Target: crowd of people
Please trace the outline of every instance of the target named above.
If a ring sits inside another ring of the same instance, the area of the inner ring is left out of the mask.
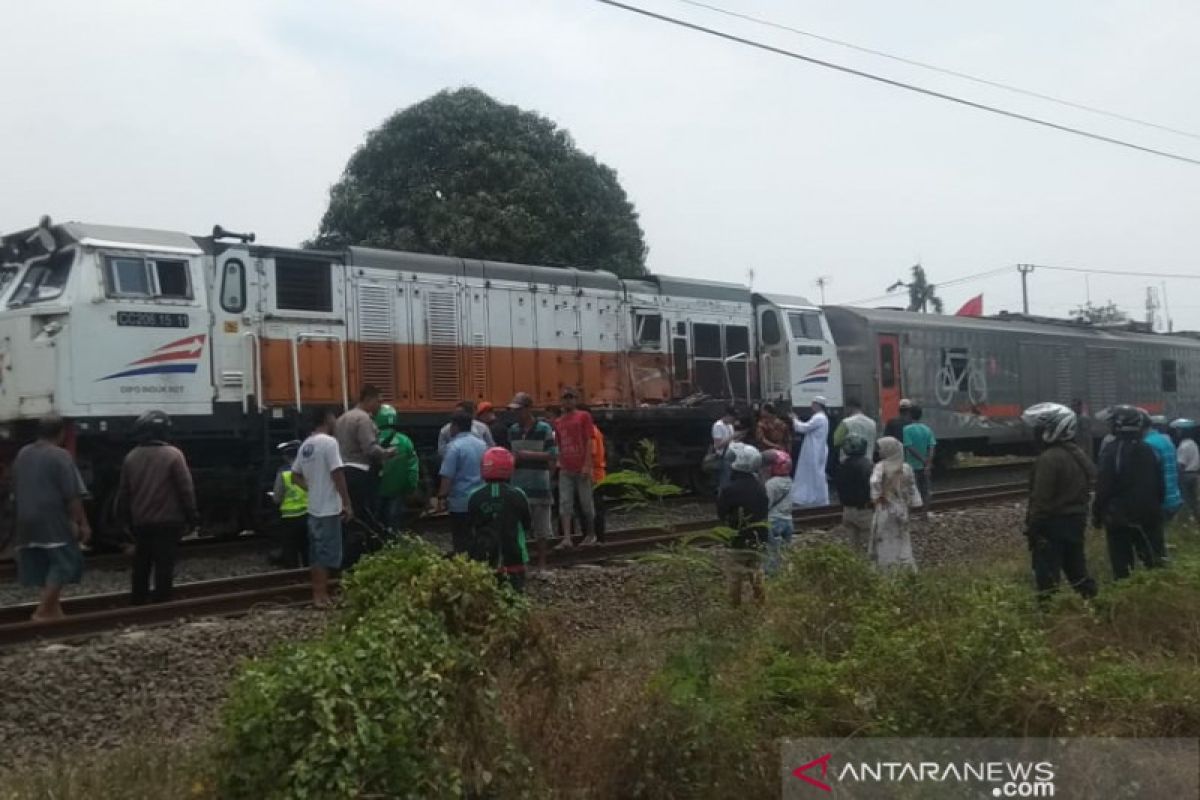
[[[605,476],[605,440],[573,388],[561,393],[561,405],[544,418],[535,414],[533,397],[523,392],[513,397],[502,418],[490,404],[460,403],[439,434],[434,509],[450,517],[452,550],[490,563],[502,579],[521,590],[528,558],[527,539],[536,542],[536,561],[542,568],[557,523],[557,548],[603,544],[603,505],[594,488]],[[328,606],[330,573],[349,566],[410,524],[411,503],[422,491],[420,460],[412,439],[399,429],[396,409],[383,403],[379,389],[366,385],[353,408],[340,415],[325,407],[311,409],[305,421],[310,435],[278,446],[281,462],[271,494],[278,511],[277,531],[283,565],[310,569],[314,605]],[[83,549],[92,535],[83,503],[87,488],[64,443],[67,425],[58,415],[40,421],[37,441],[21,449],[14,463],[15,551],[21,583],[41,590],[35,621],[62,617],[61,589],[82,579]],[[124,458],[114,505],[115,519],[132,539],[132,603],[163,602],[171,600],[177,546],[200,522],[191,473],[183,453],[170,443],[171,418],[159,410],[143,414],[134,424],[135,445]]]
[[[851,546],[881,570],[915,570],[910,523],[915,514],[929,518],[932,473],[937,441],[918,404],[901,399],[897,416],[884,424],[882,434],[857,401],[847,400],[842,418],[831,437],[824,399],[816,398],[809,420],[797,420],[767,404],[754,420],[733,406],[713,425],[711,451],[718,473],[718,510],[724,524],[735,532],[730,541],[730,600],[740,604],[747,583],[756,599],[761,597],[764,577],[778,570],[781,549],[792,539],[792,509],[828,504],[831,482],[842,506],[842,530]],[[1082,414],[1082,403],[1076,400],[1070,407],[1051,402],[1032,406],[1021,417],[1041,446],[1032,468],[1026,527],[1035,585],[1042,598],[1053,592],[1063,576],[1084,597],[1094,596],[1097,587],[1087,568],[1084,543],[1089,517],[1095,528],[1104,528],[1113,579],[1124,579],[1138,563],[1147,568],[1161,567],[1168,559],[1164,528],[1182,509],[1191,514],[1193,526],[1200,527],[1200,451],[1197,422],[1187,419],[1168,421],[1127,404],[1110,408],[1096,418],[1111,429],[1094,454],[1093,420]],[[827,437],[836,451],[836,459],[828,459]],[[788,481],[784,503],[781,481]]]
[[[730,599],[740,604],[746,584],[761,599],[764,577],[775,573],[794,534],[793,509],[828,505],[831,482],[842,505],[842,526],[851,546],[881,570],[916,570],[910,528],[914,514],[928,515],[937,442],[918,405],[906,399],[881,431],[852,398],[832,434],[824,398],[814,400],[808,420],[797,419],[790,410],[765,403],[754,418],[731,405],[713,425],[708,462],[716,472],[718,516],[730,530]],[[1097,591],[1083,552],[1088,520],[1104,529],[1114,579],[1124,579],[1137,565],[1158,568],[1168,559],[1165,526],[1183,509],[1200,525],[1200,452],[1197,422],[1185,419],[1169,422],[1130,405],[1117,406],[1096,417],[1111,428],[1094,454],[1092,424],[1077,401],[1071,407],[1043,402],[1022,415],[1042,449],[1032,467],[1026,529],[1036,586],[1043,596],[1054,591],[1063,576],[1085,598]],[[503,581],[523,589],[532,538],[537,566],[544,567],[550,542],[560,549],[604,543],[603,504],[594,489],[605,476],[604,437],[572,388],[562,391],[560,406],[539,417],[530,394],[518,392],[501,415],[489,404],[460,403],[437,438],[436,508],[450,517],[452,551],[488,562]],[[410,524],[411,498],[420,494],[421,476],[418,452],[377,389],[366,385],[353,408],[340,415],[323,407],[309,412],[309,437],[280,445],[282,464],[273,485],[284,563],[310,569],[314,604],[329,605],[329,577]],[[92,535],[83,503],[87,488],[63,442],[68,426],[54,414],[40,421],[37,440],[21,449],[13,465],[14,545],[21,583],[41,590],[34,620],[61,618],[61,588],[82,578],[82,548]],[[170,443],[170,417],[153,410],[136,420],[135,445],[124,459],[114,502],[114,519],[131,534],[133,559],[131,599],[134,604],[171,600],[177,544],[200,521],[192,479],[184,454]]]
[[[825,398],[815,398],[808,420],[801,420],[770,404],[764,404],[754,420],[731,405],[712,427],[711,461],[715,459],[718,476],[718,515],[733,534],[730,539],[730,600],[739,605],[748,584],[755,599],[762,597],[764,577],[778,571],[782,551],[794,538],[794,509],[829,505],[830,474],[842,507],[842,526],[854,548],[881,569],[915,569],[909,526],[911,512],[928,506],[936,440],[931,429],[921,422],[921,408],[907,399],[900,403],[900,416],[885,425],[886,435],[879,437],[876,423],[863,413],[861,403],[852,399],[845,402],[845,413],[831,436]],[[838,453],[830,466],[829,442]]]
[[[605,477],[605,442],[589,411],[579,406],[578,392],[570,387],[561,393],[561,405],[546,419],[535,414],[533,396],[521,391],[510,400],[503,420],[490,403],[460,402],[438,436],[435,509],[450,517],[452,552],[490,563],[500,577],[519,590],[523,589],[531,539],[536,548],[536,564],[543,568],[556,523],[554,507],[558,504],[556,549],[575,547],[576,529],[581,535],[579,547],[603,544],[602,505],[594,486]],[[407,525],[408,504],[420,485],[419,459],[411,440],[396,429],[396,410],[383,404],[377,388],[364,387],[355,408],[337,418],[327,409],[314,412],[310,438],[285,446],[291,466],[280,471],[275,494],[284,521],[295,518],[302,501],[306,502],[308,566],[312,572],[314,604],[329,605],[328,572],[347,566]],[[293,538],[298,542],[299,526],[294,523]],[[299,547],[288,551],[300,557]]]

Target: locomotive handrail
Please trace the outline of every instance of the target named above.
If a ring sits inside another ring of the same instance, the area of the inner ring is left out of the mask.
[[[253,331],[247,331],[242,334],[243,340],[250,340],[252,345],[251,350],[251,362],[253,366],[253,381],[252,385],[255,396],[256,411],[262,412],[263,407],[261,357],[261,341],[257,333]],[[242,399],[243,413],[247,413],[249,409],[248,392],[244,390]]]
[[[306,341],[324,341],[335,342],[339,345],[338,352],[341,371],[341,384],[344,410],[348,410],[349,406],[348,381],[344,339],[336,334],[330,334],[310,332],[302,332],[297,334],[292,341],[292,362],[295,398],[295,407],[298,412],[303,410],[300,385],[300,378],[298,354],[300,344]]]

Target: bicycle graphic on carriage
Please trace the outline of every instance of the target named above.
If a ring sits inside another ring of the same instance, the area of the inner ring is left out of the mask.
[[[986,371],[981,360],[970,359],[968,348],[942,348],[942,362],[935,379],[935,395],[939,405],[949,406],[957,393],[965,390],[971,406],[977,406],[987,401]]]

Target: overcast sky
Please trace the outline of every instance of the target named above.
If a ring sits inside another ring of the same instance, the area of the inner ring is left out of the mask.
[[[258,232],[260,242],[294,245],[315,232],[331,185],[366,132],[394,111],[444,88],[468,84],[554,119],[572,133],[580,147],[615,168],[640,213],[655,272],[742,281],[752,268],[756,289],[819,296],[813,280],[829,275],[828,303],[878,297],[919,258],[935,283],[1023,262],[1200,275],[1200,168],[1003,119],[656,23],[588,0],[342,0],[338,2],[13,2],[5,3],[4,124],[0,131],[0,230],[28,227],[38,216],[206,232],[215,223]],[[1191,131],[1200,131],[1200,5],[1193,0],[1023,0],[988,4],[941,0],[821,3],[804,0],[710,0],[718,5],[811,31]],[[991,89],[720,16],[670,0],[627,0],[635,4],[812,55],[1200,159],[1200,140],[1147,129]],[[1061,316],[1086,298],[1116,301],[1141,318],[1148,279],[1094,277],[1038,271],[1031,276],[1031,311]],[[982,290],[988,313],[1021,307],[1016,270],[943,290],[949,311]],[[1177,327],[1200,329],[1200,280],[1167,280],[1167,298]]]

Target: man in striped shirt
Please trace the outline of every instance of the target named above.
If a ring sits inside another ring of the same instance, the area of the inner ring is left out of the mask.
[[[547,543],[552,531],[552,511],[551,474],[556,465],[557,452],[554,431],[550,424],[535,417],[533,413],[533,399],[528,393],[520,392],[514,396],[509,405],[517,420],[509,429],[509,444],[517,462],[511,485],[522,490],[528,499],[532,520],[532,534],[537,543],[537,564],[539,569],[545,569]]]

